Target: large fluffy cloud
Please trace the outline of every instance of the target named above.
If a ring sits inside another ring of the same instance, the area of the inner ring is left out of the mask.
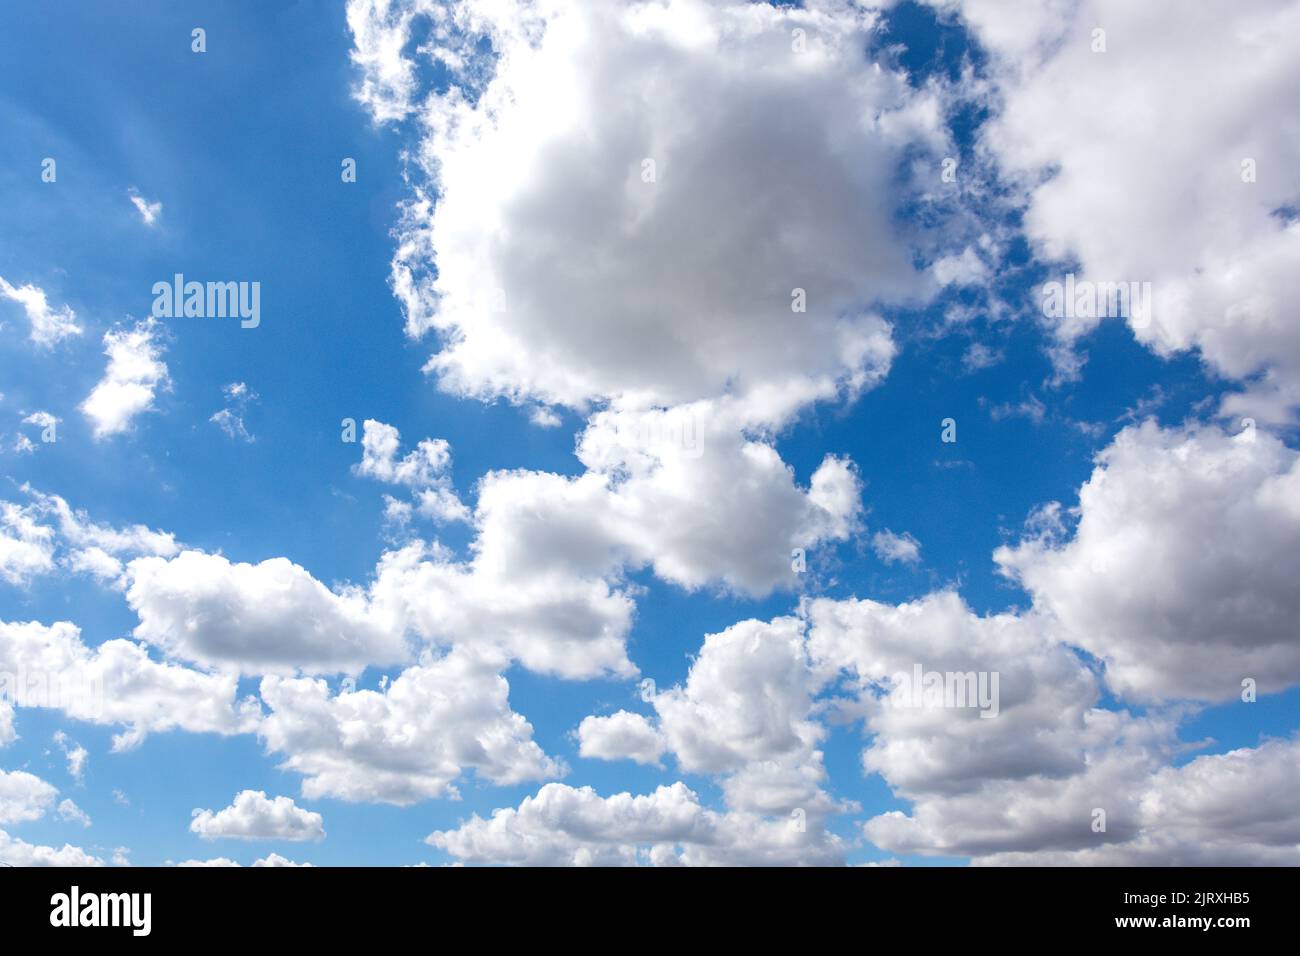
[[[1189,7],[1174,0],[1135,3],[1119,0],[1011,4],[1000,0],[940,0],[939,7],[960,8],[982,43],[992,52],[991,74],[1000,91],[1001,107],[983,134],[983,143],[1027,198],[1025,228],[1043,257],[1080,263],[1082,279],[1151,282],[1155,307],[1149,321],[1130,321],[1137,338],[1163,354],[1196,348],[1219,373],[1238,378],[1263,372],[1266,376],[1249,400],[1230,400],[1227,410],[1281,420],[1300,399],[1300,323],[1295,304],[1300,295],[1300,224],[1295,221],[1300,175],[1300,9],[1288,0],[1214,0]],[[1082,316],[1058,328],[1067,342],[1095,327],[1096,316]],[[1105,52],[1096,52],[1096,30],[1104,31]]]
[[[1080,488],[1074,533],[1067,534],[1058,508],[1039,513],[1039,534],[995,554],[998,563],[1033,595],[1036,607],[1051,613],[1064,630],[1061,636],[1104,660],[1108,683],[1119,692],[1147,699],[1191,697],[1225,701],[1241,694],[1243,679],[1255,679],[1260,691],[1276,691],[1300,681],[1300,646],[1295,629],[1300,603],[1293,572],[1300,558],[1300,456],[1267,433],[1252,428],[1232,436],[1212,427],[1163,428],[1150,421],[1124,430],[1100,455],[1091,478]]]
[[[1139,829],[1132,839],[1121,843],[1106,843],[1070,852],[998,853],[976,862],[997,865],[1142,865],[1215,866],[1300,865],[1300,814],[1296,813],[1294,795],[1300,784],[1300,741],[1267,740],[1256,748],[1240,748],[1224,754],[1201,756],[1180,767],[1164,767],[1146,779],[1139,789],[1135,818]]]
[[[908,151],[936,149],[944,142],[934,97],[912,89],[902,75],[872,66],[864,53],[875,19],[852,3],[823,0],[799,9],[761,4],[674,0],[668,3],[596,4],[558,0],[522,6],[467,0],[446,6],[354,0],[348,13],[364,78],[359,94],[380,120],[415,115],[423,138],[418,158],[429,179],[406,208],[392,279],[412,334],[438,329],[444,345],[428,366],[452,392],[584,407],[590,401],[669,405],[733,393],[748,398],[755,417],[764,421],[814,399],[871,384],[887,369],[895,347],[874,306],[917,297],[928,289],[894,213],[910,193],[906,177]],[[451,86],[418,101],[417,64],[402,57],[418,19],[431,21],[429,41],[419,50],[450,69]],[[791,309],[796,288],[806,292],[806,312]]]

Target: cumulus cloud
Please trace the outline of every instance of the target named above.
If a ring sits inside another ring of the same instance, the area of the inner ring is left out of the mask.
[[[15,503],[5,501],[0,503],[0,577],[12,584],[23,584],[36,575],[54,570],[54,534],[51,528],[39,524],[30,511]]]
[[[1174,0],[1137,4],[1116,0],[1081,0],[1046,4],[940,0],[939,6],[959,10],[992,57],[990,71],[1001,106],[983,132],[982,143],[1026,200],[1025,230],[1041,256],[1066,266],[1078,262],[1081,279],[1098,282],[1150,281],[1153,299],[1151,315],[1128,318],[1136,338],[1164,356],[1195,348],[1218,373],[1240,379],[1263,373],[1248,395],[1229,399],[1224,411],[1283,422],[1300,402],[1300,328],[1294,304],[1300,297],[1300,222],[1282,213],[1300,197],[1300,170],[1294,160],[1300,131],[1300,11],[1287,0],[1213,0],[1190,11]],[[1060,341],[1071,344],[1097,324],[1095,313],[1059,322]],[[1104,30],[1105,52],[1094,52],[1096,28]]]
[[[558,1],[523,9],[470,0],[443,8],[418,0],[395,4],[353,0],[348,17],[364,79],[358,95],[381,121],[412,116],[424,138],[416,158],[427,176],[405,208],[391,280],[413,336],[437,329],[443,345],[427,366],[452,393],[584,409],[592,400],[615,399],[629,406],[674,405],[731,393],[745,398],[757,418],[788,415],[801,404],[870,386],[886,372],[895,349],[877,305],[921,299],[935,283],[912,266],[916,238],[902,233],[893,212],[911,194],[905,157],[941,148],[944,134],[935,97],[864,57],[875,19],[849,3],[811,3],[808,9],[686,0],[621,6]],[[426,18],[431,32],[419,50],[450,70],[449,88],[419,99],[417,64],[402,54]],[[483,38],[492,44],[490,60],[475,50]]]
[[[240,867],[239,862],[223,857],[204,860],[191,859],[176,863],[175,866],[185,868],[205,867],[218,868],[235,868]],[[251,866],[255,868],[266,867],[310,867],[314,864],[294,862],[274,852],[265,857],[257,859]]]
[[[920,543],[910,534],[905,531],[901,534],[885,529],[873,534],[871,541],[873,550],[879,559],[887,563],[917,564],[920,560]]]
[[[399,458],[400,434],[396,427],[368,418],[363,424],[362,461],[353,468],[356,474],[388,483],[409,487],[414,493],[420,513],[439,521],[464,521],[469,519],[469,512],[456,495],[448,473],[451,461],[450,445],[443,439],[426,439],[404,457]]]
[[[127,568],[130,580],[125,599],[140,618],[134,636],[157,646],[172,656],[213,667],[234,669],[247,674],[358,672],[369,664],[382,665],[400,662],[408,656],[401,636],[372,617],[365,596],[355,589],[332,592],[298,565],[279,557],[252,565],[197,551],[185,551],[170,560],[152,557],[134,559]]]
[[[129,329],[111,330],[104,335],[103,342],[108,361],[103,377],[80,406],[81,411],[92,423],[94,436],[99,439],[126,432],[139,414],[152,409],[156,390],[169,384],[168,366],[162,361],[163,348],[158,339],[158,326],[155,320],[148,319]]]
[[[122,750],[138,745],[148,734],[178,729],[194,733],[228,734],[252,732],[259,716],[256,702],[238,700],[236,677],[206,673],[152,660],[142,646],[122,639],[107,640],[92,648],[82,641],[79,628],[67,621],[46,625],[34,622],[0,623],[0,697],[16,706],[54,709],[80,721],[126,728],[113,738],[113,749]]]
[[[66,844],[60,848],[31,844],[0,830],[0,860],[14,867],[96,867],[104,865],[103,861],[80,848]]]
[[[179,551],[174,536],[139,524],[117,527],[92,520],[84,510],[74,509],[60,496],[41,492],[24,483],[19,489],[30,499],[24,504],[0,500],[0,576],[14,584],[23,584],[36,575],[52,573],[60,566],[77,573],[86,573],[107,584],[121,587],[124,567],[121,559],[144,555],[171,555]]]
[[[270,711],[258,730],[268,750],[284,757],[281,767],[304,775],[303,795],[314,800],[326,797],[407,805],[433,797],[457,795],[456,782],[467,769],[496,784],[511,784],[561,775],[564,766],[548,757],[532,739],[532,725],[509,708],[509,685],[499,672],[502,661],[457,648],[446,656],[407,668],[381,691],[353,690],[332,695],[323,680],[264,677],[260,695]]]
[[[630,759],[641,764],[658,765],[666,746],[662,736],[645,716],[622,710],[608,716],[587,716],[580,724],[577,731],[580,756],[605,760]]]
[[[45,291],[31,284],[16,287],[0,276],[0,295],[21,305],[30,325],[29,339],[41,347],[50,348],[65,338],[81,334],[82,330],[76,323],[76,316],[72,309],[65,305],[56,310],[50,307]]]
[[[57,789],[34,775],[23,771],[7,772],[0,769],[0,825],[33,821],[43,817],[57,795]]]
[[[1136,814],[1138,833],[1123,843],[1107,843],[1074,851],[995,854],[977,862],[987,865],[1224,866],[1300,866],[1300,817],[1295,811],[1293,795],[1300,784],[1300,741],[1269,740],[1254,748],[1239,748],[1224,754],[1201,756],[1180,767],[1165,767],[1148,777],[1140,791]]]
[[[590,787],[575,788],[560,784],[547,784],[534,796],[525,797],[518,808],[497,809],[487,820],[476,814],[456,829],[431,833],[426,842],[466,862],[537,866],[680,865],[743,865],[824,864],[835,862],[844,849],[837,842],[801,829],[790,820],[767,821],[754,815],[718,813],[703,807],[694,792],[679,782],[644,795],[622,793],[603,798]]]
[[[1092,476],[1080,489],[1077,508],[1065,516],[1055,507],[1027,539],[994,553],[999,566],[1033,595],[1035,606],[1053,615],[1065,638],[1105,661],[1107,681],[1116,692],[1146,700],[1193,698],[1221,701],[1239,696],[1244,678],[1254,678],[1261,692],[1277,691],[1300,681],[1300,650],[1293,625],[1300,613],[1300,600],[1291,571],[1300,558],[1300,456],[1264,431],[1249,429],[1233,436],[1212,427],[1163,428],[1149,421],[1124,429],[1098,457]],[[1064,525],[1064,517],[1078,519],[1071,534]]]
[[[323,839],[325,835],[321,814],[298,807],[291,798],[283,796],[268,798],[264,791],[245,790],[236,795],[231,805],[219,811],[194,809],[189,831],[206,840],[225,839],[306,841]]]

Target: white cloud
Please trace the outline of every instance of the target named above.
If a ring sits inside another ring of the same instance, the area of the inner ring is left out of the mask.
[[[679,781],[642,796],[622,793],[603,798],[590,787],[575,788],[560,784],[546,784],[535,796],[525,797],[518,808],[497,809],[487,820],[476,814],[455,830],[433,832],[425,841],[466,862],[537,866],[676,865],[747,865],[830,864],[840,861],[843,848],[835,839],[797,827],[792,820],[766,820],[751,814],[721,814],[702,807],[696,794]]]
[[[53,573],[60,566],[75,572],[90,574],[102,582],[115,586],[123,586],[121,558],[142,555],[172,555],[179,549],[172,534],[155,531],[139,524],[119,528],[93,521],[84,510],[75,510],[60,496],[43,493],[25,484],[19,489],[31,499],[26,505],[0,500],[0,577],[14,584],[24,584],[37,575]]]
[[[93,824],[90,818],[72,799],[64,799],[58,806],[57,811],[60,818],[67,822],[76,822],[87,828]]]
[[[34,821],[43,817],[57,795],[57,789],[34,775],[23,771],[0,771],[0,825]]]
[[[49,348],[66,338],[81,334],[82,328],[75,323],[76,316],[72,309],[65,305],[56,311],[50,307],[45,292],[32,284],[15,287],[0,276],[0,295],[21,305],[30,324],[30,339],[41,347]]]
[[[193,859],[176,863],[175,866],[186,868],[202,867],[223,868],[236,868],[240,866],[239,862],[223,857],[219,857],[206,860],[197,860]],[[314,864],[306,863],[297,863],[275,853],[271,853],[267,857],[257,859],[251,866],[255,868],[268,867],[310,867]]]
[[[312,799],[328,797],[406,805],[430,798],[456,795],[456,781],[470,768],[480,777],[501,785],[558,776],[564,767],[547,756],[532,739],[532,725],[509,708],[509,685],[499,671],[502,661],[457,648],[445,657],[407,668],[382,691],[358,690],[332,695],[323,680],[264,677],[260,694],[271,712],[258,729],[269,751],[284,756],[282,768],[304,775],[303,795]]]
[[[34,622],[0,624],[0,696],[19,706],[44,707],[59,710],[73,718],[101,725],[120,725],[126,728],[113,738],[113,749],[122,750],[138,745],[148,734],[178,729],[194,733],[231,734],[253,732],[260,714],[254,701],[237,701],[237,682],[233,675],[208,674],[150,659],[143,647],[121,639],[108,640],[91,649],[81,640],[79,628],[66,621],[47,626]]]
[[[1277,213],[1300,197],[1300,166],[1295,162],[1300,123],[1300,10],[1288,0],[1211,0],[1190,10],[1175,0],[1135,4],[1121,0],[1083,0],[1048,4],[966,0],[959,7],[993,57],[990,69],[1002,107],[983,132],[983,143],[1028,200],[1024,229],[1041,255],[1057,261],[1078,260],[1082,278],[1099,282],[1144,281],[1152,283],[1153,311],[1149,323],[1129,321],[1137,338],[1164,356],[1195,348],[1216,371],[1236,379],[1269,370],[1250,397],[1229,401],[1226,412],[1288,421],[1287,405],[1300,403],[1300,327],[1294,303],[1300,299],[1300,225]],[[1080,318],[1057,327],[1062,341],[1068,344],[1096,325],[1096,318]],[[1105,29],[1106,52],[1093,52],[1093,30]],[[1254,163],[1256,181],[1243,182],[1243,162]]]
[[[450,445],[443,439],[423,439],[414,451],[399,459],[400,433],[395,427],[368,418],[363,425],[363,460],[353,468],[356,474],[389,483],[406,486],[413,490],[421,513],[438,521],[467,521],[471,515],[455,493],[448,473],[451,461]]]
[[[587,716],[580,724],[577,732],[580,745],[579,753],[583,757],[606,760],[630,759],[640,764],[657,765],[666,748],[666,744],[661,735],[644,715],[621,710],[609,716]]]
[[[919,300],[935,283],[912,267],[914,240],[894,226],[893,211],[914,189],[895,178],[909,150],[938,150],[944,142],[939,110],[931,92],[913,90],[902,75],[874,67],[864,56],[874,18],[847,3],[818,3],[812,10],[685,0],[617,6],[558,1],[522,10],[471,0],[447,6],[353,0],[348,16],[364,77],[359,96],[381,121],[415,115],[424,139],[417,157],[429,179],[406,206],[392,278],[412,336],[438,329],[443,349],[428,364],[445,389],[460,394],[578,408],[607,397],[630,407],[676,404],[731,394],[743,397],[759,420],[875,383],[895,353],[888,326],[872,312],[878,303]],[[423,16],[433,21],[423,52],[451,69],[451,88],[419,103],[416,65],[401,55]],[[794,289],[806,291],[807,311],[792,312]],[[491,61],[473,51],[482,36],[491,40]],[[807,49],[792,49],[793,29],[805,30]]]
[[[265,857],[255,860],[252,866],[255,868],[294,868],[313,867],[312,863],[299,863],[288,859],[276,853],[272,853]]]
[[[134,559],[128,566],[127,602],[141,619],[134,636],[156,645],[170,655],[212,667],[237,669],[246,674],[357,672],[368,665],[394,664],[408,656],[401,636],[371,615],[365,596],[357,588],[332,592],[299,566],[281,557],[254,564],[231,562],[226,557],[188,550],[170,560],[151,557]]]
[[[259,839],[297,841],[322,840],[325,836],[321,814],[298,807],[291,798],[283,796],[268,798],[264,791],[245,790],[236,795],[231,805],[219,811],[194,809],[189,830],[208,841],[223,838],[254,840]]]
[[[1300,783],[1300,741],[1267,740],[1257,748],[1240,748],[1224,754],[1201,756],[1180,767],[1164,767],[1148,778],[1141,790],[1136,813],[1138,832],[1132,839],[1073,851],[996,854],[978,862],[993,865],[1148,866],[1294,866],[1300,863],[1300,816],[1295,813],[1294,795]]]
[[[88,751],[75,741],[71,740],[64,731],[60,730],[53,735],[53,740],[63,752],[67,760],[69,775],[78,781],[83,779],[86,762],[88,758]]]
[[[910,534],[906,532],[900,534],[885,529],[874,534],[871,540],[873,550],[879,559],[887,563],[917,564],[920,560],[920,543]]]
[[[214,413],[209,419],[211,423],[216,424],[230,439],[251,443],[256,439],[248,430],[244,418],[248,405],[257,401],[259,396],[255,393],[243,382],[236,382],[223,386],[222,390],[226,399],[230,404]]]
[[[158,326],[155,320],[149,318],[130,329],[111,330],[104,335],[103,343],[108,360],[104,375],[79,408],[92,423],[94,436],[99,439],[128,431],[135,416],[152,409],[156,390],[169,384],[168,368],[162,360],[163,348],[158,341]]]
[[[162,210],[162,203],[158,201],[150,202],[143,197],[132,187],[128,194],[131,202],[139,214],[144,225],[152,227],[156,224]]]
[[[54,568],[54,535],[52,529],[38,524],[30,511],[14,503],[5,501],[0,503],[0,577],[12,584],[24,584],[36,575],[51,572]]]
[[[1161,428],[1151,421],[1123,430],[1098,457],[1092,477],[1080,488],[1074,533],[1050,521],[1015,547],[999,548],[994,560],[1034,596],[1035,606],[1053,615],[1067,639],[1105,661],[1107,683],[1119,693],[1142,699],[1196,698],[1223,701],[1241,695],[1243,678],[1254,678],[1261,692],[1277,691],[1300,681],[1300,650],[1293,623],[1300,617],[1300,597],[1292,571],[1300,560],[1300,456],[1264,431],[1248,430],[1232,437],[1212,427]]]
[[[44,867],[79,867],[104,866],[103,861],[78,847],[65,844],[62,848],[31,844],[0,830],[0,861],[15,867],[39,866]]]

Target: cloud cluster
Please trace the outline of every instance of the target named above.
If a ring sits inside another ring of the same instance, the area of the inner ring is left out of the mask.
[[[502,661],[459,649],[440,659],[428,659],[405,670],[381,691],[347,690],[332,695],[324,680],[268,676],[261,681],[260,694],[269,711],[258,730],[269,752],[283,756],[282,767],[304,775],[303,794],[312,799],[325,797],[406,805],[430,798],[456,795],[456,781],[468,770],[498,785],[558,776],[565,770],[532,740],[532,726],[509,707],[507,680],[500,675]]]

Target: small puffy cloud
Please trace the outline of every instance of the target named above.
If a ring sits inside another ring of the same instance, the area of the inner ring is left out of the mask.
[[[961,254],[943,257],[934,262],[930,268],[937,282],[942,286],[954,285],[963,286],[980,284],[987,279],[989,272],[988,268],[973,248],[967,247]]]
[[[163,348],[158,339],[158,326],[155,320],[148,319],[128,329],[111,330],[104,335],[103,342],[108,361],[103,377],[79,407],[90,421],[97,440],[128,431],[135,416],[152,409],[156,390],[169,384],[168,368],[162,360]]]
[[[920,543],[910,534],[905,532],[900,534],[885,529],[874,534],[871,540],[873,550],[879,559],[888,564],[900,563],[905,564],[917,564],[920,560]]]
[[[605,760],[630,759],[640,764],[657,765],[666,748],[664,738],[643,715],[621,710],[610,716],[588,716],[580,723],[577,733],[580,746],[580,756]]]
[[[38,523],[30,511],[13,502],[0,502],[0,577],[11,584],[24,584],[36,575],[51,572],[54,568],[54,533],[52,529]]]
[[[355,474],[412,489],[419,512],[437,521],[468,521],[470,513],[457,496],[452,486],[449,471],[451,460],[450,446],[444,439],[424,439],[404,457],[399,458],[400,434],[396,427],[368,418],[363,424],[362,461],[354,467]]]
[[[219,811],[194,809],[189,830],[206,840],[223,839],[306,841],[323,839],[325,835],[321,814],[298,807],[291,798],[283,796],[269,797],[262,791],[245,790],[236,795],[231,805]]]
[[[76,323],[76,316],[72,309],[65,305],[57,310],[52,309],[43,290],[30,284],[15,287],[0,276],[0,296],[21,305],[30,324],[30,339],[41,347],[49,348],[66,338],[81,334],[82,330]]]
[[[33,821],[42,818],[57,796],[57,789],[34,775],[23,771],[6,772],[0,769],[0,825]]]

